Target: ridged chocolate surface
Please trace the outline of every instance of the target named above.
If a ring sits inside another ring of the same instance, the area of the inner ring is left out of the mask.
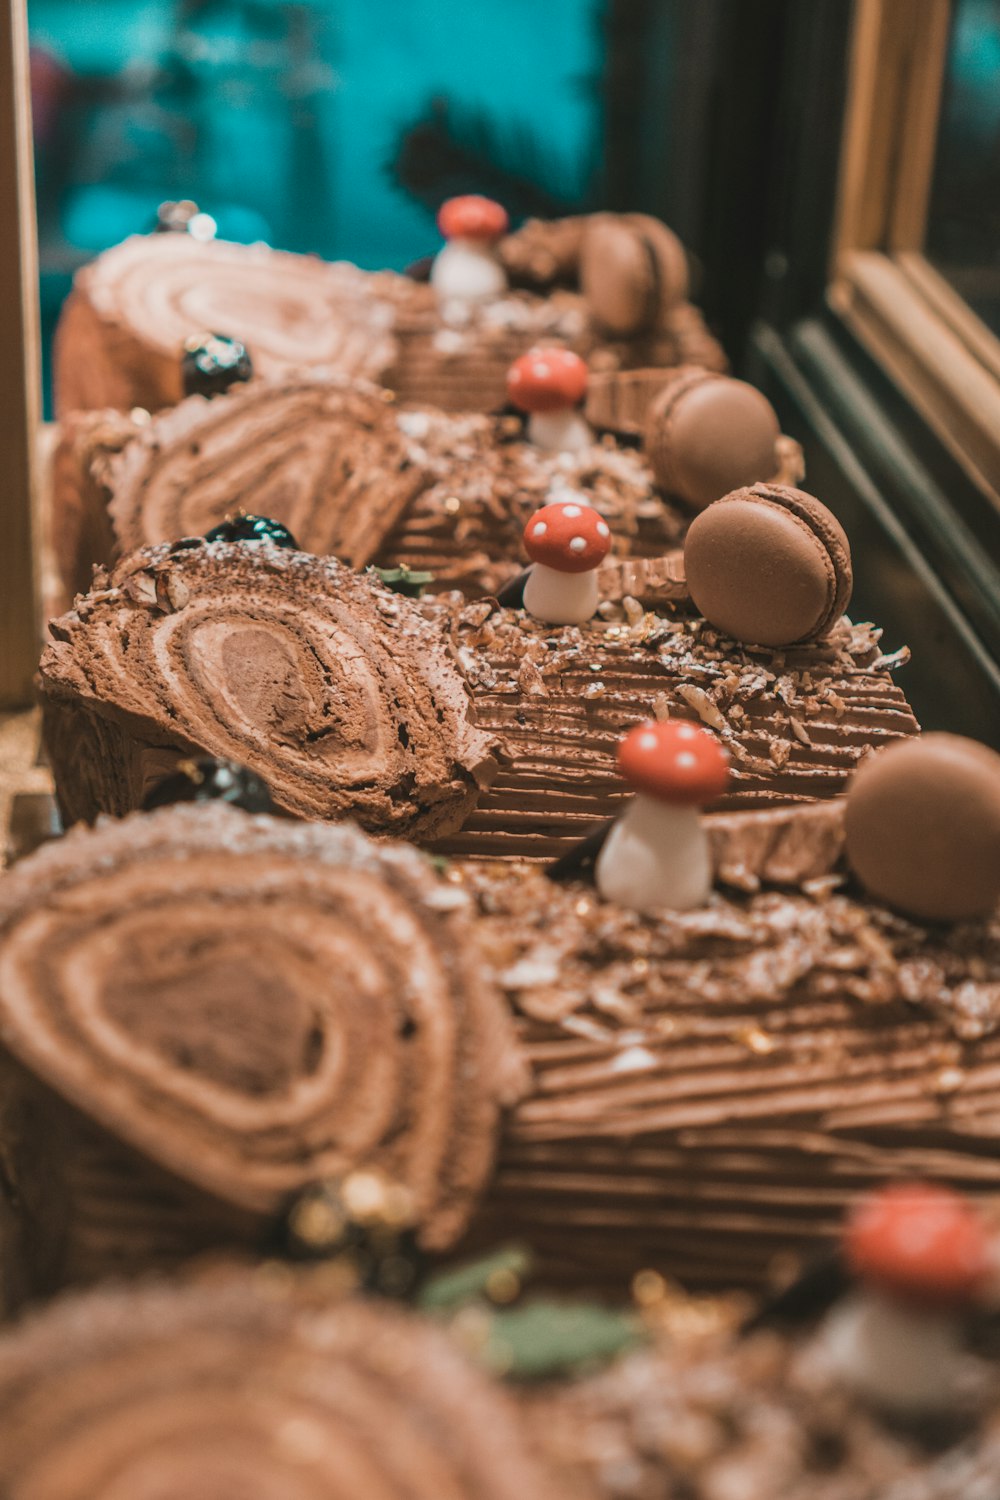
[[[380,1500],[555,1500],[562,1487],[532,1450],[524,1420],[506,1395],[470,1365],[439,1330],[386,1304],[360,1302],[299,1311],[265,1277],[235,1276],[219,1285],[104,1291],[64,1300],[26,1322],[0,1344],[0,1396],[5,1414],[0,1486],[9,1500],[173,1500],[182,1495],[214,1500],[338,1500],[357,1495]]]
[[[842,1387],[816,1341],[766,1332],[741,1341],[730,1332],[732,1309],[706,1298],[689,1299],[668,1289],[665,1299],[650,1310],[658,1334],[651,1348],[631,1355],[601,1373],[526,1393],[525,1404],[541,1446],[560,1469],[616,1500],[667,1500],[679,1494],[697,1500],[736,1496],[743,1500],[952,1500],[993,1492],[1000,1447],[997,1405],[1000,1394],[1000,1371],[992,1360],[973,1373],[974,1398],[959,1419],[893,1425]]]
[[[32,1220],[35,1187],[57,1203],[62,1227],[50,1236],[48,1284],[140,1268],[214,1244],[265,1245],[292,1195],[311,1183],[371,1164],[411,1189],[426,1247],[446,1248],[460,1235],[491,1173],[501,1106],[523,1083],[507,1016],[473,945],[467,899],[437,878],[426,859],[408,848],[373,844],[356,830],[247,815],[216,803],[174,807],[74,832],[18,864],[0,891],[0,1007],[5,1099],[29,1099],[34,1123],[11,1131],[4,1148],[18,1161],[23,1217]]]
[[[441,844],[444,853],[552,858],[591,826],[619,809],[628,791],[616,775],[616,746],[624,730],[647,717],[668,715],[701,721],[720,735],[732,759],[732,785],[721,807],[826,797],[839,793],[863,754],[891,740],[918,732],[912,713],[889,671],[908,655],[884,656],[874,627],[841,623],[828,641],[781,651],[744,646],[721,636],[683,605],[663,598],[673,587],[640,563],[635,570],[660,596],[655,615],[631,598],[585,626],[554,628],[485,600],[452,609],[452,628],[459,658],[473,691],[477,724],[503,741],[505,764],[460,831]]]
[[[138,547],[204,534],[239,510],[265,515],[285,525],[305,551],[332,555],[354,568],[370,563],[385,536],[427,480],[412,456],[412,446],[399,430],[385,390],[360,382],[346,383],[333,376],[322,379],[298,377],[278,382],[258,382],[210,402],[195,396],[149,421],[130,421],[110,413],[70,420],[64,427],[55,488],[55,532],[60,539],[64,575],[73,592],[86,591],[92,567]],[[66,535],[76,528],[80,536],[75,549]]]
[[[182,399],[181,352],[188,337],[216,331],[247,343],[256,375],[279,376],[310,366],[321,366],[352,376],[378,377],[393,358],[393,344],[386,332],[387,309],[373,294],[372,279],[355,267],[277,251],[263,245],[245,246],[221,241],[201,242],[181,233],[129,237],[79,272],[60,320],[55,349],[55,389],[59,415],[78,409],[158,409]]]
[[[381,378],[404,401],[434,405],[450,411],[495,411],[506,404],[506,373],[516,358],[537,343],[558,343],[575,349],[596,369],[646,365],[670,367],[696,360],[713,369],[725,369],[726,358],[695,306],[682,302],[665,313],[660,327],[627,339],[610,339],[593,321],[587,301],[579,292],[560,287],[511,292],[495,302],[467,310],[460,322],[444,321],[433,287],[390,273],[380,273],[371,278],[373,294],[385,304],[397,355]]]
[[[654,488],[648,468],[637,451],[617,446],[610,438],[578,453],[547,453],[525,440],[520,419],[405,409],[397,414],[399,426],[410,441],[413,460],[428,481],[382,544],[378,562],[388,566],[399,562],[434,573],[434,591],[458,587],[469,597],[493,592],[528,562],[522,546],[523,527],[534,511],[570,490],[600,511],[611,527],[616,551],[624,555],[662,554],[677,543],[687,522],[685,510],[664,502]]]
[[[147,788],[193,748],[243,761],[270,783],[278,806],[304,817],[351,816],[368,828],[418,837],[435,837],[461,825],[494,767],[494,741],[469,722],[469,692],[439,626],[423,617],[414,604],[336,562],[259,543],[200,543],[142,550],[95,579],[95,589],[50,628],[54,639],[43,655],[39,678],[46,716],[46,737],[63,810],[69,822],[140,806]]]
[[[530,866],[465,866],[452,873],[453,881],[476,894],[482,916],[478,931],[514,1011],[522,1043],[535,1070],[535,1087],[508,1123],[485,1233],[522,1234],[541,1249],[551,1275],[612,1285],[648,1265],[700,1284],[748,1285],[766,1280],[774,1259],[827,1244],[852,1193],[873,1182],[912,1175],[940,1178],[972,1191],[1000,1194],[1000,921],[935,931],[916,926],[858,897],[821,872],[838,858],[837,806],[799,812],[791,808],[765,814],[765,835],[747,830],[762,814],[726,815],[716,835],[716,860],[746,893],[718,891],[704,910],[646,918],[600,901],[591,886],[555,886]],[[760,875],[792,884],[752,890]]]

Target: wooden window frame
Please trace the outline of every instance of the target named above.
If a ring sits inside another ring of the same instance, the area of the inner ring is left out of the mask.
[[[4,302],[0,345],[0,408],[4,446],[4,481],[0,496],[2,543],[0,547],[0,709],[20,708],[31,702],[33,677],[39,653],[40,623],[36,493],[41,388],[36,235],[26,0],[0,0],[0,296]]]
[[[899,387],[976,484],[1000,510],[1000,342],[922,254],[939,123],[952,0],[855,0],[841,171],[833,240],[829,304]]]

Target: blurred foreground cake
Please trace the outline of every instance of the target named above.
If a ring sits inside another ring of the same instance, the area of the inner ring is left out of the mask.
[[[16,866],[0,891],[0,1033],[3,1039],[3,1155],[19,1191],[6,1205],[2,1263],[10,1300],[63,1284],[180,1260],[206,1248],[277,1249],[315,1192],[321,1217],[358,1171],[385,1173],[413,1206],[407,1225],[426,1252],[520,1236],[535,1249],[548,1281],[616,1291],[647,1266],[701,1285],[765,1285],[778,1264],[828,1246],[844,1206],[858,1190],[899,1177],[934,1177],[978,1194],[1000,1193],[995,1143],[1000,1126],[1000,936],[995,909],[1000,890],[1000,763],[992,752],[946,736],[895,746],[860,771],[844,817],[841,803],[711,816],[699,824],[709,853],[708,890],[693,909],[636,911],[606,897],[583,877],[556,883],[535,867],[455,864],[444,870],[416,851],[368,840],[351,828],[301,824],[198,801],[76,831]],[[922,906],[938,920],[902,915],[851,885],[842,854],[846,828],[848,862],[906,912]],[[923,883],[913,889],[914,846],[929,851]],[[924,789],[949,777],[956,791],[931,804]]]
[[[1000,1346],[997,1335],[998,1221],[932,1184],[900,1183],[857,1200],[847,1222],[840,1253],[758,1313],[749,1326],[737,1298],[691,1297],[651,1270],[638,1277],[634,1288],[647,1326],[647,1345],[597,1370],[522,1391],[539,1442],[559,1468],[610,1500],[713,1500],[733,1496],[748,1500],[962,1500],[993,1495],[1000,1452]]]
[[[582,427],[584,442],[570,451],[531,440],[531,416],[493,416],[396,407],[382,388],[330,374],[250,382],[211,400],[195,395],[156,417],[107,411],[72,414],[62,422],[55,463],[53,532],[68,599],[89,587],[92,565],[109,562],[136,547],[202,534],[242,511],[269,516],[283,524],[307,551],[332,555],[356,568],[371,562],[431,573],[434,591],[456,587],[471,595],[494,592],[524,563],[520,537],[530,513],[559,494],[579,495],[608,521],[619,555],[658,555],[677,543],[694,509],[755,478],[797,484],[802,478],[801,451],[779,432],[774,410],[754,388],[708,371],[643,371],[649,393],[681,388],[669,411],[657,407],[648,417],[644,453],[635,450],[632,430],[620,430],[613,394],[620,375],[599,382],[596,416]],[[541,349],[531,355],[534,367],[544,366],[552,389],[539,382],[533,401],[559,402],[560,350]],[[587,378],[583,363],[563,353],[573,376]]]
[[[563,235],[565,226],[534,226],[501,241],[495,261],[498,277],[472,293],[449,296],[446,290],[387,272],[365,273],[355,267],[253,246],[198,240],[183,232],[133,237],[104,253],[78,274],[60,321],[54,358],[57,410],[159,408],[178,402],[198,377],[199,347],[211,337],[238,340],[256,374],[281,377],[314,365],[382,380],[404,398],[449,408],[488,411],[504,404],[506,370],[515,357],[540,341],[571,347],[598,367],[697,364],[723,369],[724,357],[696,310],[686,300],[686,269],[682,248],[666,227],[643,216],[597,215],[573,222],[573,250],[557,258],[538,254],[538,244]],[[449,238],[476,242],[467,227]],[[497,220],[487,213],[485,224],[494,241]],[[512,266],[511,288],[501,262]]]
[[[809,622],[826,633],[788,648],[743,646],[694,613],[679,556],[657,563],[595,566],[611,532],[597,511],[568,503],[549,507],[572,532],[578,514],[595,528],[590,572],[564,575],[605,594],[603,617],[556,627],[519,608],[452,598],[411,600],[336,563],[263,542],[184,542],[133,553],[109,572],[57,622],[39,672],[47,742],[66,821],[138,808],[151,784],[183,757],[202,752],[239,759],[270,783],[278,807],[304,817],[354,817],[371,831],[402,834],[456,853],[551,856],[621,804],[623,789],[614,764],[620,732],[645,717],[673,715],[703,721],[721,733],[734,763],[733,787],[722,805],[830,796],[871,748],[916,731],[912,713],[888,672],[898,659],[882,655],[876,630],[836,619],[850,581],[846,554],[834,568],[827,546],[789,508],[803,508],[797,492],[764,487],[766,494],[714,506],[700,517],[698,537],[721,516],[724,541],[736,523],[763,513],[761,544],[771,554],[774,528],[817,556],[807,590],[784,596],[764,569],[757,594],[745,583],[746,530],[729,566],[740,610],[774,597],[791,611],[783,633]],[[701,581],[715,599],[717,578]]]
[[[210,1500],[343,1500],[347,1496],[418,1500],[557,1500],[566,1493],[557,1474],[540,1459],[513,1399],[463,1358],[443,1332],[384,1303],[354,1303],[302,1310],[279,1281],[245,1273],[213,1285],[108,1290],[62,1300],[0,1339],[0,1400],[4,1413],[0,1489],[8,1500],[113,1500],[123,1495],[159,1500],[185,1495]]]

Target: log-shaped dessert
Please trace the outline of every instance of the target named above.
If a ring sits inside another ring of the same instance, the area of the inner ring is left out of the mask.
[[[840,802],[822,805],[710,817],[716,871],[733,887],[698,910],[641,915],[601,900],[591,884],[553,884],[538,868],[494,865],[454,867],[450,879],[478,896],[479,934],[517,1018],[519,1036],[535,1071],[535,1086],[507,1123],[483,1235],[521,1234],[541,1252],[549,1275],[615,1284],[650,1264],[692,1282],[737,1285],[764,1283],[777,1260],[827,1245],[852,1194],[874,1182],[898,1176],[943,1179],[972,1192],[1000,1195],[1000,916],[945,927],[899,917],[844,883]],[[1000,789],[994,788],[991,827],[997,828]]]
[[[780,650],[738,645],[692,613],[683,582],[656,566],[623,565],[606,577],[611,617],[557,628],[494,602],[409,601],[334,563],[260,544],[191,543],[130,554],[53,626],[40,674],[48,746],[63,811],[69,821],[138,808],[150,784],[193,750],[240,759],[270,782],[278,806],[302,816],[353,816],[368,828],[432,842],[450,854],[552,856],[620,807],[624,791],[615,766],[618,737],[637,720],[669,714],[703,721],[720,733],[733,761],[733,780],[721,806],[833,796],[870,748],[916,732],[914,717],[888,671],[902,659],[882,656],[876,629],[839,623],[827,639]],[[654,586],[656,613],[644,610],[631,594]]]
[[[303,817],[351,816],[368,828],[430,839],[462,825],[494,768],[495,741],[473,725],[469,693],[442,629],[411,602],[335,561],[264,544],[190,541],[140,551],[95,579],[95,589],[51,628],[54,639],[41,666],[49,745],[67,823],[140,806],[148,788],[187,754],[204,749],[244,762],[269,782],[279,807]]]
[[[559,275],[529,278],[531,289],[515,289],[444,315],[435,289],[394,273],[366,273],[355,267],[255,246],[197,240],[185,232],[135,236],[105,252],[77,275],[56,335],[55,381],[58,410],[142,407],[151,411],[174,404],[185,394],[181,373],[186,341],[216,333],[242,341],[257,374],[281,377],[314,365],[381,379],[404,398],[454,409],[490,411],[504,404],[506,371],[513,359],[540,340],[571,346],[599,367],[699,364],[722,370],[726,359],[672,271],[665,279],[656,269],[665,256],[644,246],[654,237],[669,261],[684,253],[665,227],[648,220],[642,227],[602,215],[597,241],[611,228],[625,254],[606,257],[595,240],[586,277],[579,255],[562,287]]]
[[[524,1082],[504,1005],[477,957],[463,893],[439,882],[427,858],[401,846],[374,845],[356,830],[249,815],[216,803],[174,807],[76,832],[25,859],[6,877],[0,897],[0,990],[4,1174],[16,1205],[2,1257],[10,1295],[163,1263],[211,1245],[268,1247],[298,1192],[364,1167],[380,1171],[409,1194],[418,1242],[427,1250],[447,1249],[463,1231],[491,1173],[501,1108]]]
[[[535,1453],[526,1421],[506,1394],[462,1356],[445,1333],[388,1305],[361,1302],[303,1311],[263,1276],[236,1275],[220,1284],[101,1291],[65,1299],[26,1321],[0,1343],[0,1399],[4,1412],[0,1489],[9,1500],[114,1500],[123,1495],[158,1500],[184,1495],[213,1500],[343,1500],[346,1495],[398,1500],[556,1500],[563,1484]]]
[[[663,501],[640,454],[608,438],[574,454],[545,452],[526,441],[518,418],[399,409],[382,389],[329,376],[296,376],[283,381],[252,382],[211,401],[195,396],[149,420],[145,414],[79,413],[64,420],[54,466],[54,540],[68,597],[89,587],[92,565],[106,564],[135,547],[203,534],[239,510],[273,518],[286,526],[305,550],[332,555],[357,568],[369,562],[432,571],[436,591],[457,587],[474,596],[493,592],[523,565],[522,531],[530,514],[557,493],[572,491],[602,511],[621,555],[658,555],[677,543],[685,526],[685,508]]]
[[[266,516],[284,525],[306,551],[332,555],[356,569],[369,563],[398,519],[432,477],[420,466],[415,446],[400,429],[385,390],[357,381],[348,383],[332,375],[322,379],[299,377],[270,382],[258,381],[212,401],[196,395],[154,418],[99,413],[77,414],[63,423],[55,470],[53,535],[69,597],[88,588],[93,567],[140,546],[206,534],[238,510]]]
[[[77,409],[156,409],[177,403],[185,394],[182,363],[186,341],[216,333],[243,340],[258,376],[281,376],[309,366],[323,366],[347,375],[378,377],[394,357],[384,303],[374,295],[371,279],[354,267],[281,252],[262,245],[247,246],[171,233],[132,237],[104,253],[78,273],[60,318],[54,356],[56,401],[60,415]]]

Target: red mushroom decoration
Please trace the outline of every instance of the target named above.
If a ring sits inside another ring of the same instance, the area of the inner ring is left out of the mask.
[[[536,618],[552,624],[580,624],[592,618],[599,601],[597,569],[610,550],[611,538],[609,525],[594,508],[581,501],[565,500],[543,507],[530,518],[525,527],[523,537],[525,548],[533,564],[524,587],[524,608]]]
[[[703,905],[712,889],[713,875],[709,844],[699,814],[699,807],[724,793],[729,779],[729,757],[714,734],[688,721],[644,722],[630,731],[619,744],[618,763],[620,773],[636,794],[609,834],[595,865],[595,881],[603,897],[642,912],[660,909],[688,910]]]
[[[842,1379],[883,1407],[915,1413],[946,1408],[955,1390],[959,1350],[960,1315],[976,1305],[993,1271],[993,1240],[985,1220],[972,1204],[948,1188],[924,1183],[897,1183],[869,1193],[849,1215],[843,1237],[843,1257],[856,1282],[855,1291],[831,1315],[823,1336]]]
[[[586,392],[589,372],[585,363],[577,354],[565,348],[540,346],[532,349],[517,359],[507,373],[507,390],[510,401],[529,416],[528,437],[537,446],[548,451],[576,451],[593,443],[592,431],[577,409]]]
[[[495,253],[495,243],[508,229],[508,216],[502,205],[480,195],[466,195],[447,200],[439,211],[438,226],[448,242],[435,258],[431,272],[431,282],[441,303],[461,305],[487,301],[503,295],[507,287],[506,275]]]

